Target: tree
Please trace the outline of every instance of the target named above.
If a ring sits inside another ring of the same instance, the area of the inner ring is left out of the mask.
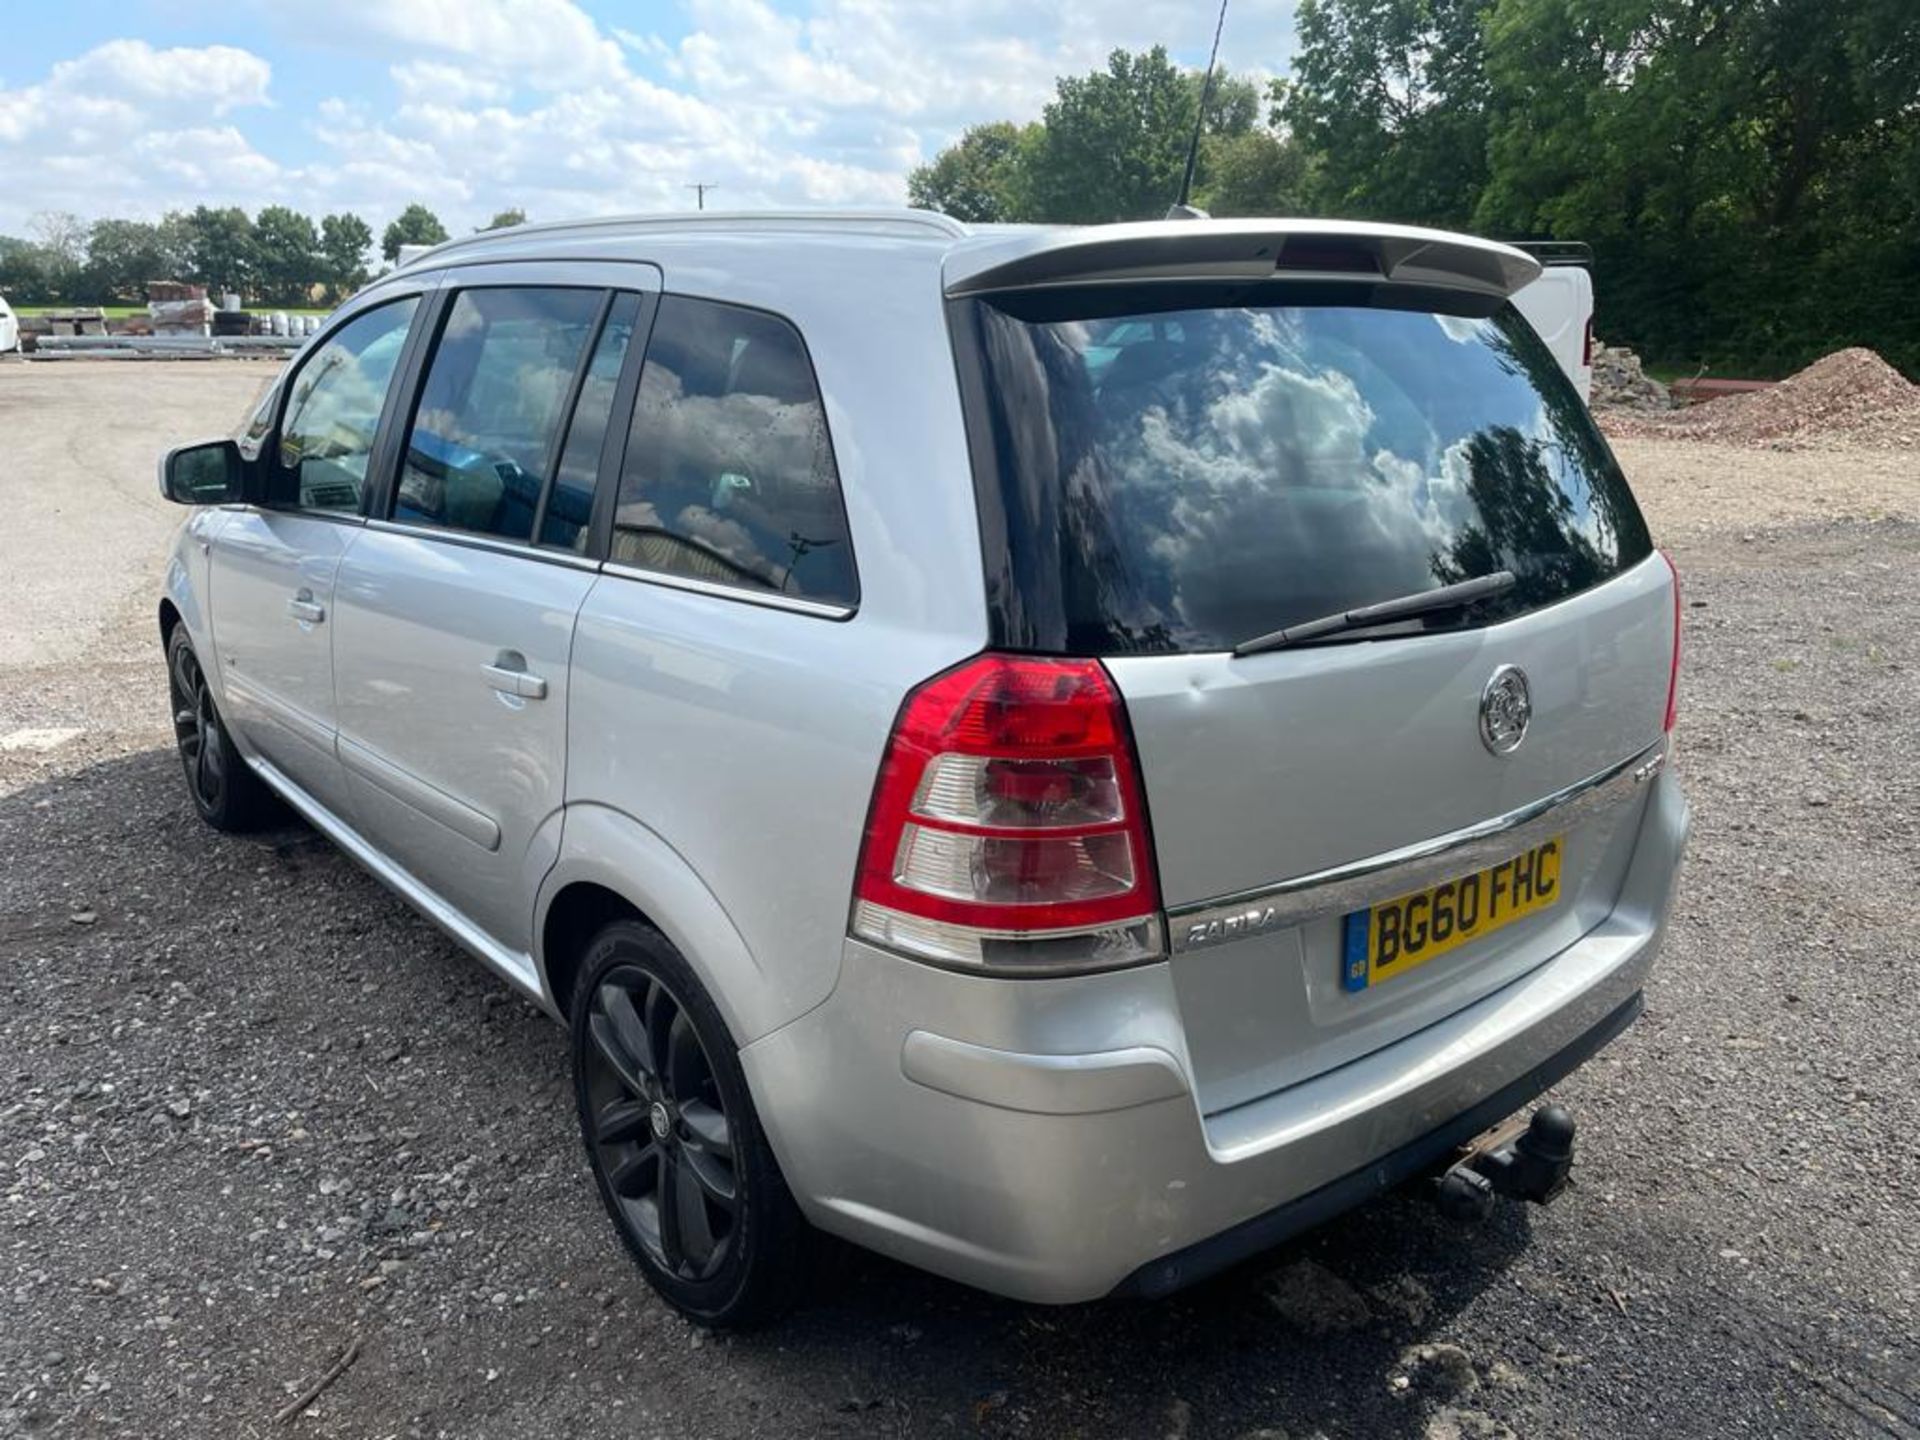
[[[1867,344],[1913,374],[1920,366],[1920,7],[1911,0],[1299,0],[1292,74],[1263,100],[1247,82],[1224,75],[1207,104],[1192,198],[1219,215],[1314,213],[1426,223],[1502,236],[1588,240],[1596,253],[1597,328],[1657,360],[1781,374],[1841,345]],[[1176,193],[1202,80],[1157,51],[1113,54],[1102,71],[1063,78],[1037,124],[977,126],[910,177],[911,200],[971,220],[1101,221],[1158,217]]]
[[[87,244],[88,227],[75,213],[63,211],[39,211],[30,218],[29,225],[43,249],[60,264],[77,269],[85,260]]]
[[[71,297],[75,289],[86,257],[88,226],[73,213],[62,211],[40,211],[29,218],[29,227],[38,240],[39,265],[45,284],[61,298]]]
[[[1306,196],[1307,156],[1294,140],[1257,127],[1240,134],[1207,137],[1202,150],[1204,183],[1196,186],[1195,200],[1210,214],[1218,217],[1295,215],[1309,212]]]
[[[285,206],[268,206],[260,210],[254,224],[254,242],[258,263],[258,283],[265,298],[277,303],[303,306],[311,301],[311,287],[320,279],[323,263],[320,254],[320,240],[312,219]]]
[[[481,228],[481,232],[508,228],[525,224],[527,220],[526,212],[522,209],[515,207],[497,212],[487,224]]]
[[[146,222],[109,218],[95,222],[88,236],[87,259],[80,276],[79,291],[87,299],[104,303],[137,303],[145,300],[148,281],[171,279],[179,268],[177,253],[169,253],[160,225]]]
[[[389,263],[397,262],[401,245],[435,245],[445,242],[450,236],[436,215],[422,204],[412,203],[386,227],[382,237],[382,254]]]
[[[35,302],[56,298],[51,288],[49,258],[44,246],[20,237],[0,235],[0,294],[18,302]]]
[[[1177,196],[1204,84],[1204,73],[1179,69],[1159,47],[1140,55],[1114,51],[1105,70],[1060,80],[1041,121],[1023,127],[1004,122],[975,126],[908,178],[909,201],[969,222],[1040,221],[1090,222],[1160,217]],[[1297,144],[1261,124],[1262,96],[1252,83],[1218,70],[1208,96],[1192,198],[1204,207],[1235,215],[1297,213],[1303,206],[1306,159]]]
[[[368,277],[366,258],[374,238],[370,227],[357,215],[345,212],[323,217],[320,223],[320,277],[328,286],[330,302],[336,303],[364,285]]]
[[[1104,71],[1060,80],[1032,143],[1023,146],[1021,218],[1080,223],[1159,218],[1177,196],[1202,85],[1201,73],[1180,70],[1158,46],[1140,55],[1114,50]],[[1259,97],[1251,84],[1218,71],[1208,106],[1206,134],[1246,133],[1257,121]]]
[[[184,217],[186,277],[203,284],[215,295],[231,292],[249,295],[258,283],[259,261],[253,225],[245,211],[237,207],[212,208],[202,205]]]
[[[1893,0],[1778,0],[1766,5],[1697,4],[1690,0],[1614,0],[1588,9],[1552,0],[1497,0],[1485,30],[1488,180],[1474,212],[1474,224],[1499,232],[1587,238],[1599,259],[1598,328],[1661,358],[1785,371],[1844,344],[1868,344],[1910,369],[1920,367],[1920,328],[1911,299],[1920,283],[1920,37],[1920,10]]]
[[[1457,226],[1467,224],[1487,178],[1487,100],[1482,31],[1497,0],[1302,0],[1295,16],[1299,48],[1289,81],[1279,88],[1273,121],[1286,126],[1313,158],[1308,198],[1315,207],[1332,214]]]
[[[1009,122],[994,122],[970,127],[957,143],[940,152],[932,162],[912,170],[908,182],[908,203],[920,208],[939,211],[967,223],[1007,222],[1015,219],[1021,182],[1018,172],[1022,148],[1023,129]]]

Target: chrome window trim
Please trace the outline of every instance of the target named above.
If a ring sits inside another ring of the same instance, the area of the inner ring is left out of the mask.
[[[658,263],[647,257],[532,256],[520,254],[470,259],[451,258],[427,271],[405,271],[408,276],[432,277],[445,289],[546,287],[620,289],[657,297],[664,287],[664,272]]]
[[[282,515],[360,527],[368,523],[366,517],[357,511],[312,509],[295,506],[279,506],[250,501],[239,501],[218,508],[268,515]]]
[[[1573,785],[1507,813],[1439,836],[1282,882],[1168,909],[1170,950],[1178,955],[1293,926],[1330,913],[1343,913],[1418,890],[1496,862],[1548,837],[1560,828],[1620,809],[1665,766],[1669,744],[1664,736],[1653,745]]]
[[[838,605],[770,592],[761,592],[638,567],[615,561],[606,561],[599,566],[604,574],[690,593],[771,608],[828,620],[842,621],[853,618],[859,607]]]
[[[590,572],[599,569],[598,562],[589,557],[570,552],[536,546],[529,541],[517,541],[460,530],[380,518],[366,518],[363,523],[369,530],[443,542],[461,547],[508,555]]]

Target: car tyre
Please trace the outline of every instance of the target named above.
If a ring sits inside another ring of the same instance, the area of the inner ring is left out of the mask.
[[[769,1323],[792,1307],[804,1287],[812,1232],[793,1201],[760,1125],[735,1044],[714,1003],[677,950],[653,927],[637,920],[619,920],[598,931],[579,966],[570,1009],[573,1070],[583,1140],[603,1204],[649,1283],[675,1309],[700,1325],[739,1330]]]
[[[221,832],[240,833],[261,829],[284,815],[274,794],[244,761],[225,726],[184,623],[175,625],[167,637],[167,658],[171,711],[176,743],[195,808],[205,822]]]

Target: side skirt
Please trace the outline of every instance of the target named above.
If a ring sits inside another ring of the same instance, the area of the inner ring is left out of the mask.
[[[451,938],[549,1014],[555,1013],[542,989],[533,956],[503,947],[456,908],[369,844],[360,835],[266,760],[251,757],[247,762],[286,803],[349,856]]]

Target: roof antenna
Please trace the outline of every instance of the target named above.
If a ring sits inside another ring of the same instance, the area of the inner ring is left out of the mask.
[[[1221,0],[1215,35],[1187,155],[1179,196],[1163,217],[1168,220],[1211,218],[1205,211],[1189,204],[1198,150],[1208,102],[1210,98],[1215,66],[1228,0]]]

